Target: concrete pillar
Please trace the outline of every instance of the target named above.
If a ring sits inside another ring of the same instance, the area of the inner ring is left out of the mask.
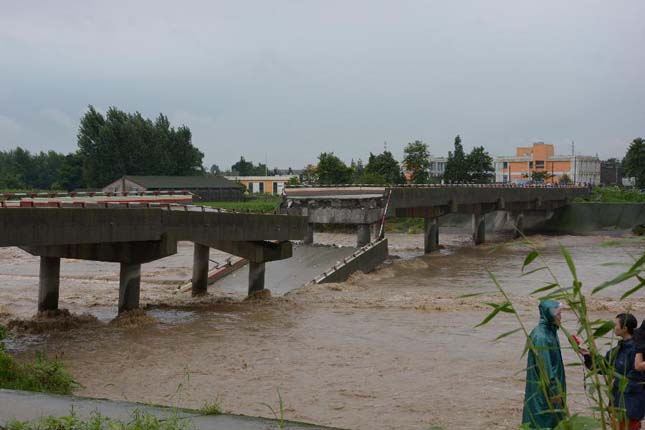
[[[209,254],[210,248],[204,244],[194,243],[193,273],[192,278],[192,297],[203,295],[207,293],[208,276]]]
[[[136,264],[120,263],[120,281],[119,296],[118,313],[139,308],[140,288],[140,284],[141,264]]]
[[[249,262],[249,279],[248,296],[255,292],[260,291],[264,289],[265,277],[265,262],[258,263],[254,262]]]
[[[474,213],[472,218],[473,234],[473,240],[475,245],[483,244],[485,240],[485,218],[483,214]]]
[[[368,224],[358,224],[357,227],[357,247],[361,247],[370,243],[370,235],[371,237],[370,230],[370,225]]]
[[[307,226],[306,235],[304,239],[304,244],[314,244],[314,240],[315,224],[312,223],[308,223]]]
[[[60,277],[60,258],[56,257],[50,257],[40,256],[40,262],[39,285],[38,312],[58,309]]]
[[[524,233],[524,214],[520,213],[515,216],[514,223],[515,228],[514,237],[517,238],[521,237]]]
[[[438,250],[439,238],[438,218],[424,218],[424,249],[425,253],[429,253]]]

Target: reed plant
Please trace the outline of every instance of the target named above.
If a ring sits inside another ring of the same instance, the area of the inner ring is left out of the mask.
[[[629,289],[621,295],[620,300],[624,300],[645,287],[645,252],[627,265],[626,269],[611,279],[596,285],[588,292],[579,277],[573,260],[567,248],[561,245],[560,252],[568,268],[570,278],[565,280],[559,279],[546,261],[543,255],[527,241],[530,251],[525,257],[522,267],[522,277],[542,271],[547,277],[545,285],[531,292],[531,296],[538,298],[540,301],[550,299],[563,303],[574,316],[578,328],[571,332],[561,325],[560,328],[566,337],[570,348],[579,354],[580,348],[573,335],[580,338],[592,357],[602,357],[599,345],[603,342],[604,337],[614,329],[614,321],[598,319],[590,314],[587,302],[589,295],[593,296],[612,287],[629,283]],[[516,328],[498,335],[496,341],[520,332],[526,340],[523,356],[530,352],[537,358],[536,365],[541,379],[538,384],[548,402],[549,413],[560,415],[562,418],[556,428],[560,430],[583,430],[591,429],[610,430],[626,419],[624,411],[614,405],[612,390],[617,377],[620,396],[623,395],[627,382],[623,375],[616,374],[614,370],[613,356],[609,360],[593,359],[591,368],[585,374],[585,393],[592,406],[589,411],[582,413],[571,411],[566,402],[554,401],[549,392],[550,381],[547,376],[545,360],[540,353],[540,349],[532,343],[529,329],[518,313],[511,297],[493,273],[489,271],[488,275],[495,288],[495,292],[500,298],[499,302],[487,303],[493,310],[477,325],[481,327],[490,323],[501,314],[512,314],[516,322]],[[581,365],[580,361],[564,364],[568,366]],[[609,342],[610,346],[614,346],[615,340],[612,336]],[[490,294],[490,291],[471,295]],[[533,428],[529,425],[522,428]]]

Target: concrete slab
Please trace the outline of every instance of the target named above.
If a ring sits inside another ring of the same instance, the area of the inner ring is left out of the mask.
[[[267,263],[265,269],[265,288],[270,289],[274,295],[282,295],[311,281],[325,271],[355,252],[358,248],[350,247],[340,247],[317,245],[294,245],[292,258]],[[226,291],[247,292],[248,286],[249,267],[247,266],[214,283],[210,288],[217,288]]]
[[[46,416],[67,416],[73,410],[78,417],[85,418],[94,412],[98,412],[107,417],[119,420],[128,420],[134,410],[150,413],[161,418],[176,415],[191,421],[188,427],[195,430],[260,430],[285,429],[329,430],[334,428],[295,422],[284,422],[282,427],[277,420],[236,415],[225,414],[213,416],[200,415],[195,411],[154,406],[137,403],[85,398],[72,396],[66,396],[11,390],[0,389],[0,426],[11,420],[29,421],[36,420]]]

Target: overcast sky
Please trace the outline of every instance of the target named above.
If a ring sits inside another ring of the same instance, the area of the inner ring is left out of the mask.
[[[514,147],[540,140],[556,145],[556,153],[571,153],[570,142],[576,141],[576,153],[622,158],[631,139],[645,133],[645,1],[530,1],[506,0],[456,1],[226,1],[32,1],[0,0],[0,151],[19,146],[35,151],[53,149],[63,152],[75,151],[79,119],[90,104],[102,110],[110,106],[152,117],[163,111],[174,125],[186,124],[193,131],[193,143],[205,153],[204,164],[227,168],[242,155],[251,160],[285,168],[314,163],[319,152],[332,151],[347,161],[383,151],[384,142],[399,160],[406,143],[418,139],[428,143],[432,154],[447,155],[456,134],[460,134],[466,150],[481,144],[493,155],[513,155]]]

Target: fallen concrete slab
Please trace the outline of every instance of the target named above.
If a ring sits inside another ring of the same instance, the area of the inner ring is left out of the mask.
[[[367,273],[372,271],[388,257],[388,240],[384,238],[370,243],[361,248],[350,256],[346,258],[318,277],[313,282],[319,284],[323,283],[344,282],[355,272],[360,271]]]
[[[189,428],[197,430],[270,430],[274,429],[305,430],[334,430],[333,428],[295,422],[286,421],[282,423],[276,420],[238,415],[227,414],[215,415],[200,415],[197,411],[148,405],[137,403],[115,401],[20,391],[0,389],[0,426],[12,420],[27,421],[37,420],[43,417],[52,416],[59,417],[69,415],[72,410],[77,417],[84,419],[97,412],[108,418],[119,420],[130,420],[133,411],[137,410],[154,415],[160,418],[175,416],[190,420]]]

